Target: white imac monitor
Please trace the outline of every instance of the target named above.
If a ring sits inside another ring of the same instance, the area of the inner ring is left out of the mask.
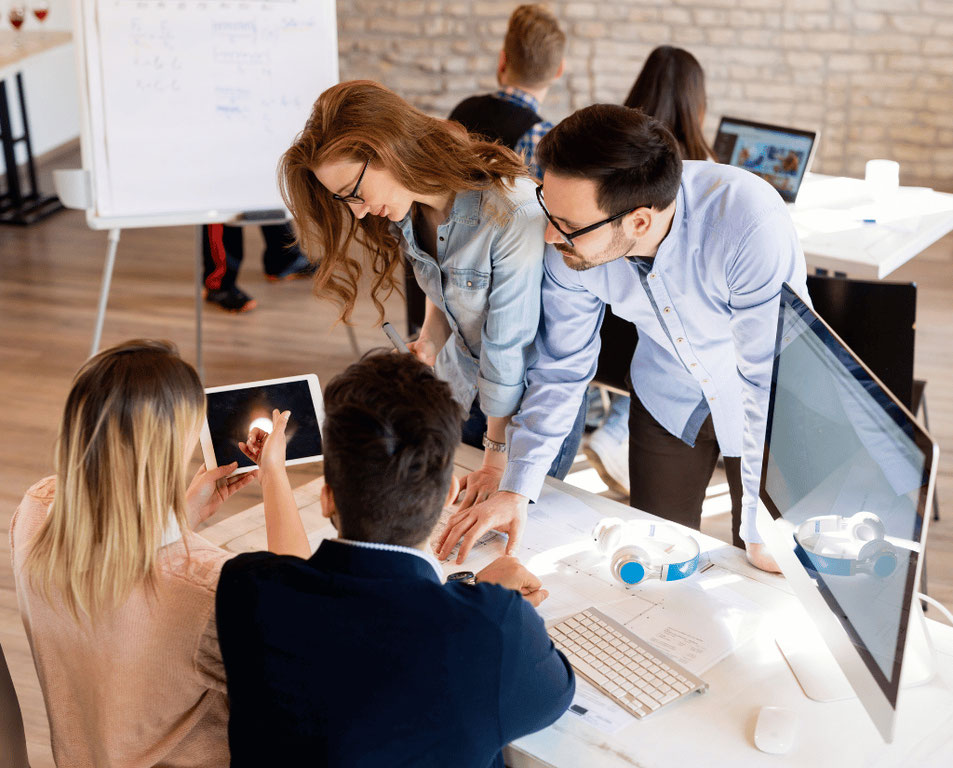
[[[910,658],[923,621],[916,597],[938,458],[937,446],[909,412],[787,284],[782,287],[765,441],[758,519],[759,531],[837,663],[886,742],[891,742],[905,656]]]

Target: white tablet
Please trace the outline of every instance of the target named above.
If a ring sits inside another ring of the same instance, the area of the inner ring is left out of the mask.
[[[270,432],[272,427],[272,414],[274,409],[291,411],[291,418],[287,428],[286,466],[318,461],[322,458],[322,443],[320,427],[324,419],[323,401],[317,375],[305,375],[209,388],[205,390],[207,400],[206,417],[201,434],[201,443],[206,466],[210,469],[236,461],[240,464],[233,474],[240,474],[255,469],[256,465],[239,450],[238,443],[246,440],[251,428],[256,426]]]

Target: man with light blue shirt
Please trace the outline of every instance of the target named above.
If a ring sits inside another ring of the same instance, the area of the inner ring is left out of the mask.
[[[498,491],[483,503],[456,513],[439,548],[444,556],[461,537],[460,560],[489,527],[509,533],[508,553],[517,551],[529,503],[538,496],[552,455],[570,428],[586,388],[595,373],[600,344],[599,330],[606,307],[638,327],[639,343],[631,363],[630,480],[632,506],[698,529],[705,491],[719,453],[724,455],[732,501],[734,543],[745,546],[750,560],[763,569],[777,568],[762,547],[755,516],[781,282],[788,282],[801,296],[807,296],[804,256],[785,205],[770,185],[748,172],[708,162],[681,162],[675,140],[661,123],[639,111],[615,105],[595,105],[575,113],[550,132],[539,145],[539,159],[546,173],[537,194],[549,221],[542,293],[542,315],[536,343],[537,361],[527,370],[527,391],[508,434],[509,460]]]

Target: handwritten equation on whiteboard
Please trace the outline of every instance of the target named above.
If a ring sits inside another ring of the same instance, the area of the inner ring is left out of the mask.
[[[108,189],[99,189],[100,208],[130,214],[210,208],[247,209],[275,207],[280,202],[275,183],[277,160],[303,126],[316,96],[337,80],[337,50],[333,3],[322,0],[258,0],[254,2],[227,2],[148,0],[102,0],[97,10],[103,103],[95,118],[101,119],[108,165]]]

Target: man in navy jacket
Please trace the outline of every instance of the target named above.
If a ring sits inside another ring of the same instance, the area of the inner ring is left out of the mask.
[[[326,387],[323,435],[326,483],[322,497],[323,510],[338,530],[340,538],[323,542],[310,560],[261,552],[241,555],[224,565],[217,595],[217,621],[231,707],[229,735],[233,766],[308,764],[330,766],[448,766],[480,768],[503,765],[501,750],[507,742],[551,724],[568,708],[575,688],[571,666],[552,644],[534,607],[547,595],[536,578],[511,557],[501,558],[476,575],[476,583],[442,583],[440,567],[431,553],[430,536],[444,505],[455,497],[459,486],[452,474],[454,448],[459,443],[462,415],[446,384],[410,355],[384,354],[356,362]]]

